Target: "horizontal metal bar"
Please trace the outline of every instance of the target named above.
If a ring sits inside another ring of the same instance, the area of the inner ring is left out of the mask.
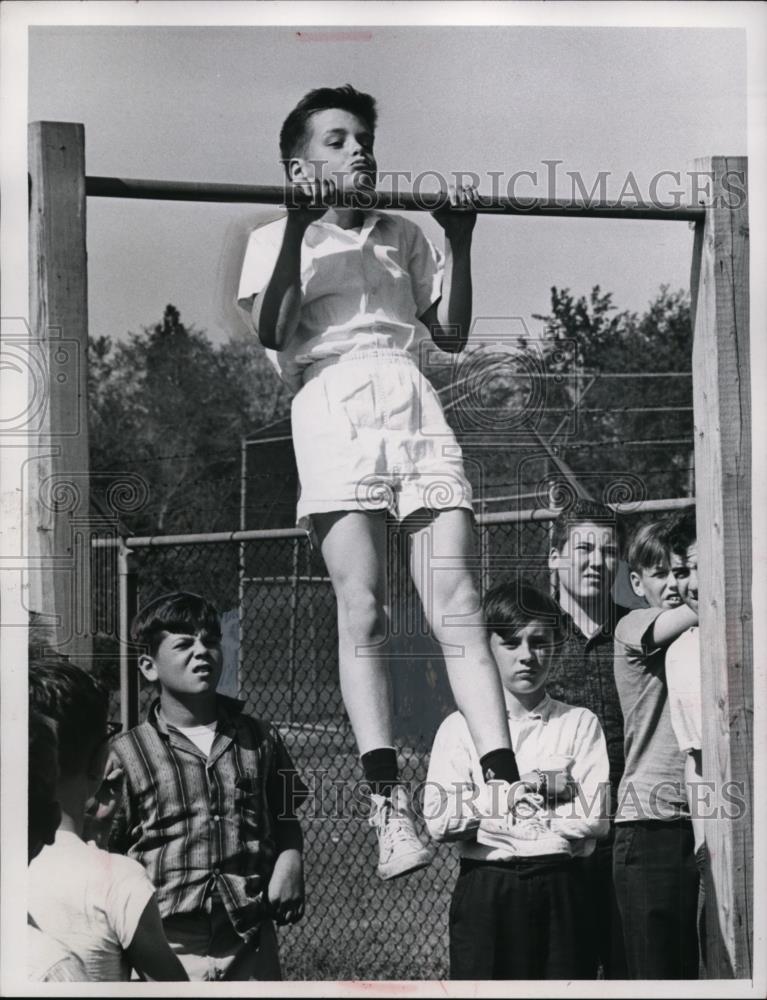
[[[618,512],[621,513],[647,513],[671,511],[690,508],[696,506],[696,499],[691,497],[689,498],[663,499],[642,501],[637,503],[621,503],[608,505]]]
[[[484,513],[477,515],[476,520],[480,526],[513,523],[522,523],[554,520],[558,515],[558,510],[540,509],[522,511],[504,512]]]
[[[170,181],[94,176],[86,176],[86,192],[87,196],[135,199],[284,205],[289,188],[279,185],[255,185]],[[481,196],[476,210],[481,213],[527,216],[609,218],[672,221],[699,221],[705,218],[705,206],[679,205],[652,202],[600,202],[577,199],[545,199]],[[402,192],[383,192],[367,197],[360,207],[409,211],[431,211],[444,204],[444,196],[437,194],[414,195]]]
[[[92,539],[92,548],[116,547],[122,544],[129,549],[252,541],[265,541],[277,539],[309,539],[308,533],[299,528],[287,529],[260,529],[209,533],[128,537],[123,539],[114,537],[96,538]],[[476,519],[479,525],[552,520],[561,512],[555,509],[536,509],[477,514]],[[610,504],[606,505],[617,512],[633,514],[676,510],[696,505],[694,498],[674,498]]]
[[[607,504],[608,507],[617,513],[634,514],[670,511],[687,508],[695,505],[695,498],[676,498]],[[538,509],[536,510],[489,513],[478,515],[476,519],[480,525],[494,525],[508,523],[522,523],[554,520],[562,511],[557,509]]]
[[[130,549],[205,544],[216,544],[229,542],[264,541],[279,539],[308,539],[308,532],[298,528],[287,528],[283,529],[261,529],[189,534],[145,536],[133,536],[122,539],[125,546]],[[94,538],[91,545],[96,548],[106,548],[121,544],[119,538]]]
[[[689,436],[670,439],[612,439],[590,442],[570,442],[565,440],[555,446],[562,451],[580,450],[607,447],[645,447],[650,448],[681,445],[693,445],[692,430]]]

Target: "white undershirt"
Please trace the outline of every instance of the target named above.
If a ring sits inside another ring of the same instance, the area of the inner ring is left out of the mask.
[[[197,746],[208,757],[215,737],[217,728],[217,722],[215,721],[209,724],[191,727],[185,727],[177,726],[175,727]]]

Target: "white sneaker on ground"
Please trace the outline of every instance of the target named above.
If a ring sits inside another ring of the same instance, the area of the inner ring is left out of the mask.
[[[415,830],[414,820],[406,789],[399,785],[395,785],[389,798],[374,793],[371,794],[371,812],[368,823],[376,829],[379,846],[379,861],[376,874],[382,879],[393,879],[430,865],[433,856],[432,852],[422,843]]]

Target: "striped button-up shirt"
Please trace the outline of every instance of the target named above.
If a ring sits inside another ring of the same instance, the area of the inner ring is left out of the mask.
[[[217,732],[208,757],[180,731],[165,722],[156,701],[146,722],[113,740],[113,757],[124,772],[122,801],[110,834],[109,849],[127,854],[142,863],[155,886],[162,917],[201,910],[207,894],[215,890],[220,896],[238,933],[246,939],[256,935],[260,923],[268,914],[267,887],[278,851],[277,824],[279,818],[292,818],[307,792],[275,728],[241,713],[241,703],[219,696]]]

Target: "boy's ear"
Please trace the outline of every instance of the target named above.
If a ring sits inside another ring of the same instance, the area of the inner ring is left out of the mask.
[[[153,683],[158,680],[158,674],[156,666],[153,659],[148,654],[141,654],[137,661],[139,669],[146,680]]]
[[[308,175],[304,161],[301,158],[295,157],[289,160],[287,166],[287,170],[290,181],[294,184],[303,181],[307,181],[312,179]]]
[[[633,590],[637,597],[646,597],[640,574],[632,570],[629,573],[629,579]]]
[[[558,570],[558,565],[560,554],[556,548],[551,548],[548,558],[548,566],[550,570]]]

